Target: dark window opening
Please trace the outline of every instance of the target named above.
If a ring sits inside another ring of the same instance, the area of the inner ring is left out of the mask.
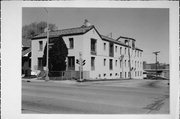
[[[39,51],[42,51],[43,49],[43,41],[39,41]]]
[[[70,56],[69,58],[68,56],[68,70],[75,70],[75,57],[74,56]]]
[[[120,72],[120,78],[122,78],[122,72]]]
[[[113,43],[109,43],[109,55],[110,57],[114,57],[114,47]]]
[[[115,46],[115,52],[117,52],[117,46]]]
[[[109,69],[112,70],[113,70],[113,60],[111,58],[109,61]]]
[[[106,50],[106,43],[104,43],[104,50]]]
[[[95,70],[95,57],[91,57],[91,70]]]
[[[120,47],[120,56],[122,53],[122,47]]]
[[[106,64],[106,59],[104,59],[104,67]]]
[[[74,48],[74,39],[73,38],[69,38],[69,48],[72,49]]]
[[[96,39],[91,39],[91,53],[92,55],[96,55],[96,41],[97,43]]]
[[[38,70],[42,70],[43,68],[43,58],[38,58]]]

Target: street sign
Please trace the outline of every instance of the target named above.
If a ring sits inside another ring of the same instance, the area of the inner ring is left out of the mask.
[[[85,61],[87,60],[83,60],[82,65],[85,65]]]
[[[78,59],[76,59],[76,63],[79,64],[80,64]]]

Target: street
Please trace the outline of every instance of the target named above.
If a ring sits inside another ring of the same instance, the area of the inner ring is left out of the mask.
[[[26,114],[27,113],[33,113],[56,114],[169,114],[169,88],[164,81],[148,80],[147,81],[143,80],[130,80],[124,81],[119,80],[117,81],[85,82],[81,83],[69,81],[51,81],[47,82],[43,81],[32,81],[28,82],[26,81],[22,81],[22,113]]]

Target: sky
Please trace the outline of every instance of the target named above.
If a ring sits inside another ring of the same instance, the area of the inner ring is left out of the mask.
[[[49,23],[55,24],[59,29],[64,29],[69,28],[78,27],[83,25],[85,19],[87,19],[90,23],[96,27],[100,34],[105,35],[112,33],[112,37],[115,39],[121,36],[130,37],[136,39],[136,47],[137,47],[143,50],[143,60],[149,63],[155,63],[155,56],[152,52],[159,51],[158,60],[161,63],[169,63],[169,9],[161,8],[47,8],[48,15],[44,8],[23,8],[22,21],[22,25],[28,25],[33,22],[47,21],[48,18]]]

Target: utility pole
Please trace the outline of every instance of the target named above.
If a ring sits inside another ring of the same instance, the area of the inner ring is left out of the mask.
[[[47,14],[47,53],[46,57],[47,55],[46,60],[46,74],[45,81],[49,81],[49,75],[48,77],[49,71],[49,19],[48,10],[45,8],[44,8]]]
[[[152,53],[155,54],[156,60],[156,81],[157,79],[157,61],[158,63],[157,58],[158,53],[160,53],[160,51],[157,51]]]
[[[80,83],[82,81],[81,74],[82,76],[81,72],[82,68],[82,54],[83,53],[79,52],[79,61],[80,65],[79,66],[80,78]]]

